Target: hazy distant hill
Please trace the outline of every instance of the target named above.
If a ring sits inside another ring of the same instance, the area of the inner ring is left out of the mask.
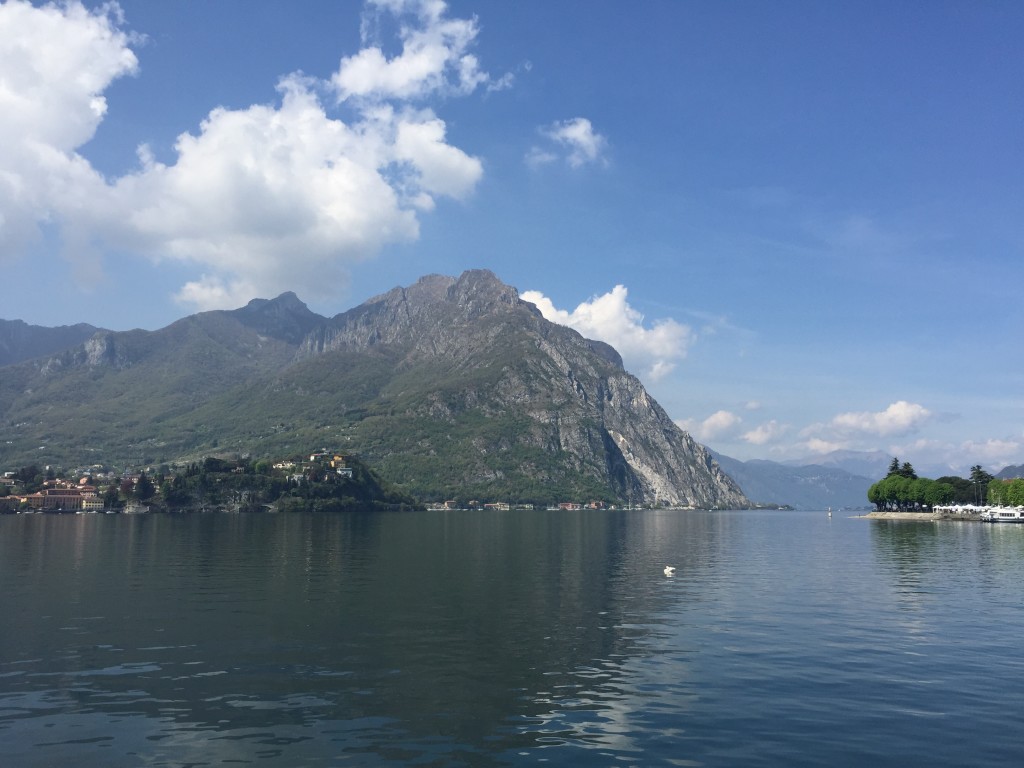
[[[0,367],[30,359],[49,355],[79,345],[100,330],[90,325],[82,324],[52,328],[30,325],[20,320],[0,320]]]
[[[797,509],[859,508],[868,506],[867,490],[875,480],[854,474],[833,466],[814,465],[792,466],[765,460],[741,461],[713,452],[716,459],[723,468],[739,485],[747,497],[759,504],[787,505]]]
[[[865,451],[837,450],[826,454],[799,461],[784,462],[786,466],[798,467],[803,466],[814,466],[836,468],[858,476],[873,478],[872,482],[882,478],[887,474],[888,467],[893,457],[889,454],[881,451]]]
[[[1024,465],[1011,465],[1004,468],[994,476],[1000,479],[1011,479],[1024,478]]]
[[[814,465],[839,468],[856,475],[872,478],[872,483],[882,479],[888,474],[888,466],[894,457],[890,454],[880,451],[858,451],[840,450],[802,461],[786,463],[791,466]],[[964,468],[958,469],[948,464],[929,463],[922,461],[915,461],[914,455],[899,455],[900,462],[910,461],[918,476],[934,479],[945,476],[968,476],[969,472]]]
[[[470,271],[457,278],[429,275],[408,288],[398,288],[330,319],[314,314],[293,294],[252,302],[242,309],[194,314],[158,331],[100,332],[70,351],[6,367],[0,373],[0,420],[5,426],[0,465],[41,460],[68,465],[97,461],[146,465],[228,451],[285,456],[323,447],[360,454],[389,481],[419,496],[520,500],[611,500],[730,507],[747,505],[747,499],[707,452],[672,422],[610,347],[553,324],[488,271]]]

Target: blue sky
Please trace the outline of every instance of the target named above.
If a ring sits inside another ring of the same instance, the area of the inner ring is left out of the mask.
[[[1024,363],[1020,355],[1024,266],[1024,5],[1014,2],[456,2],[389,0],[370,2],[65,3],[56,6],[6,0],[0,10],[0,315],[46,326],[84,321],[115,329],[161,327],[186,314],[294,290],[315,310],[329,316],[422,275],[488,267],[557,320],[613,344],[672,417],[710,447],[737,458],[813,459],[834,450],[881,450],[933,471],[1024,462]]]

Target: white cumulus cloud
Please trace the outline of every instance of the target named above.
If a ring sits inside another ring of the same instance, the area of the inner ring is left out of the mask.
[[[644,316],[627,303],[628,289],[622,285],[616,285],[612,291],[580,304],[571,312],[556,308],[551,300],[538,291],[526,291],[521,294],[523,300],[533,303],[549,321],[573,328],[586,337],[606,342],[611,345],[621,354],[628,365],[643,369],[649,377],[656,380],[670,372],[678,361],[684,358],[695,336],[690,328],[672,319],[657,320],[649,327],[644,326]]]
[[[362,36],[365,47],[353,56],[344,57],[330,81],[340,102],[355,99],[385,100],[392,99],[420,99],[432,94],[468,94],[483,84],[497,89],[510,83],[508,75],[495,81],[480,68],[478,58],[469,52],[478,34],[476,19],[452,19],[446,17],[447,4],[436,0],[370,0],[362,28]],[[375,17],[384,12],[402,19],[399,33],[403,48],[398,55],[388,58],[380,46],[370,45]]]
[[[770,420],[743,434],[742,437],[745,441],[753,445],[763,445],[776,440],[788,431],[786,426],[778,423],[776,420]]]
[[[534,167],[557,161],[563,156],[570,167],[577,168],[587,164],[606,164],[607,139],[595,131],[590,120],[582,117],[577,117],[573,119],[558,122],[540,129],[540,133],[549,140],[547,147],[533,146],[527,155],[527,162]]]
[[[694,434],[702,441],[706,441],[721,437],[732,432],[742,423],[742,418],[731,412],[723,409],[715,412],[694,426],[685,427]]]
[[[921,405],[900,400],[891,404],[882,412],[849,412],[840,414],[833,418],[831,426],[838,430],[848,432],[868,433],[880,436],[903,435],[916,430],[932,418],[932,413]]]
[[[131,37],[119,28],[121,18],[117,7],[109,4],[91,12],[78,3],[37,7],[21,0],[10,0],[0,6],[0,257],[18,255],[25,243],[37,235],[38,224],[58,217],[61,208],[74,208],[94,197],[103,180],[76,151],[93,137],[107,110],[104,91],[115,79],[138,72],[138,60],[130,48]]]
[[[194,131],[178,136],[173,163],[158,163],[147,146],[139,147],[140,167],[116,179],[104,179],[78,151],[94,134],[107,109],[103,93],[116,78],[138,72],[138,61],[116,4],[90,10],[77,1],[36,7],[18,0],[0,6],[0,247],[13,254],[47,222],[57,227],[72,261],[94,260],[97,247],[113,248],[155,259],[174,259],[195,265],[199,276],[179,289],[177,298],[200,309],[236,306],[255,296],[272,296],[288,288],[318,300],[343,293],[348,265],[375,255],[384,245],[418,238],[418,215],[433,208],[437,197],[466,198],[483,175],[482,161],[448,142],[445,122],[420,102],[433,93],[464,94],[491,80],[468,51],[478,33],[475,21],[448,18],[445,2],[382,0],[370,3],[374,12],[400,15],[402,53],[376,68],[377,47],[344,59],[330,81],[295,75],[281,77],[278,102],[238,109],[214,108]],[[330,114],[323,93],[350,101],[346,120]]]
[[[847,443],[836,441],[831,441],[819,438],[809,438],[806,442],[802,444],[804,448],[811,453],[824,455],[835,451],[844,449],[848,447]]]

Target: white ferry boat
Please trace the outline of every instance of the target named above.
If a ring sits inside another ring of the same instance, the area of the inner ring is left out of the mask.
[[[979,517],[982,521],[996,523],[996,522],[1013,523],[1024,523],[1024,508],[1019,507],[1017,508],[990,508],[985,510],[980,513]]]

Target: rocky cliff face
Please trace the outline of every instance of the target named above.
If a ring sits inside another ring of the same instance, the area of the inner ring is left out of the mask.
[[[507,456],[507,462],[488,462],[489,471],[548,477],[552,470],[538,463],[535,451],[545,452],[553,464],[589,475],[608,485],[620,499],[643,503],[720,507],[746,506],[749,502],[703,447],[678,428],[633,375],[624,370],[620,356],[608,345],[585,339],[573,330],[548,323],[534,306],[519,299],[517,291],[486,271],[468,271],[459,278],[428,276],[409,288],[397,288],[331,320],[303,342],[300,356],[384,348],[399,352],[397,370],[443,369],[447,385],[433,390],[429,381],[410,407],[418,417],[456,423],[469,417],[515,422],[516,428],[488,438],[482,430],[475,447],[482,456]],[[464,373],[464,384],[451,383],[451,373]]]
[[[215,446],[262,455],[303,453],[326,444],[360,453],[391,481],[428,498],[451,497],[590,500],[714,507],[746,507],[750,502],[704,449],[676,426],[609,346],[544,320],[537,309],[488,271],[474,270],[455,278],[430,274],[409,287],[395,289],[330,319],[314,314],[292,294],[252,302],[240,310],[193,315],[156,332],[100,333],[77,349],[42,362],[26,363],[0,379],[0,416],[19,426],[9,444],[28,452],[60,442],[72,423],[93,452],[157,462],[201,456]]]

